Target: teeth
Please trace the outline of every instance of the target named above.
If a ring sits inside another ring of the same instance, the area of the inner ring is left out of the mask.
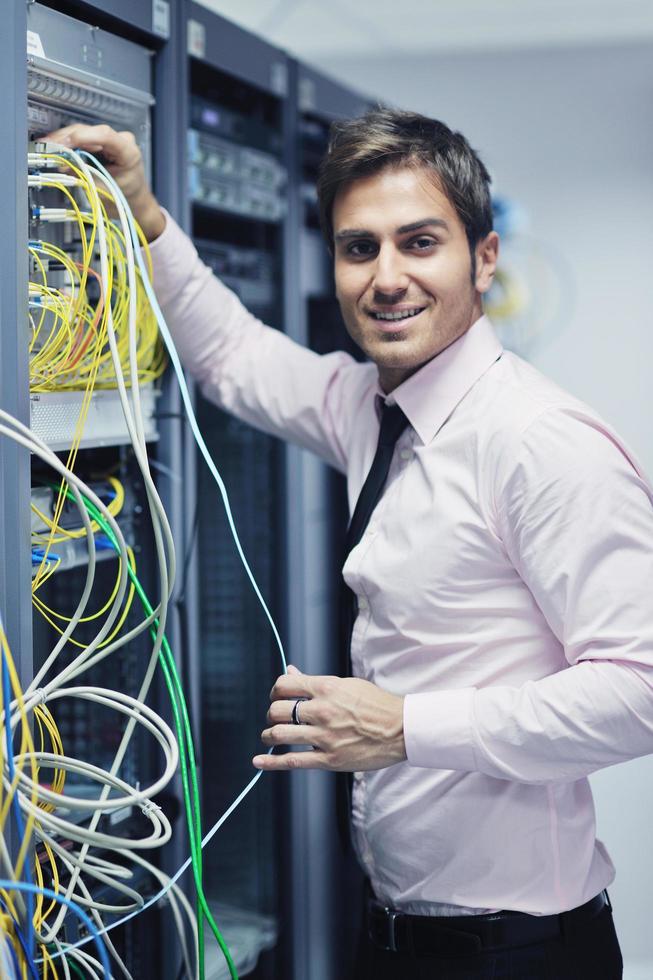
[[[412,310],[406,310],[394,312],[372,312],[374,317],[379,320],[402,320],[416,315],[421,312],[423,308],[416,308]]]

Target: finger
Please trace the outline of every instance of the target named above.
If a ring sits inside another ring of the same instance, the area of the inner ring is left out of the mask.
[[[289,675],[301,675],[301,671],[293,665],[289,664],[287,668],[287,671]]]
[[[292,710],[295,705],[295,701],[273,701],[267,714],[267,720],[272,725],[282,725],[291,721],[292,717]],[[307,701],[302,701],[302,708],[309,702]]]
[[[68,146],[79,146],[87,149],[92,145],[96,147],[102,147],[107,130],[111,127],[95,125],[94,126],[75,123],[45,134],[41,139],[62,144]]]
[[[299,697],[312,697],[312,684],[313,678],[309,675],[298,673],[296,674],[286,674],[282,675],[277,679],[270,692],[270,701],[295,699]]]
[[[119,132],[104,124],[94,126],[75,124],[49,133],[43,138],[69,146],[95,153],[102,152],[109,163],[128,168],[135,165],[139,161],[140,153],[133,134],[127,131]]]
[[[307,725],[278,724],[261,732],[261,741],[268,746],[291,745],[315,745],[319,747],[321,742],[320,731],[313,726]]]
[[[268,754],[255,756],[252,761],[255,768],[268,771],[285,771],[297,769],[323,769],[327,767],[325,755],[320,751],[308,751],[297,753],[287,753],[282,755]]]

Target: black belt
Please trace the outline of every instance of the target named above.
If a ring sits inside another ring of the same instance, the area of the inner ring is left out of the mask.
[[[411,915],[383,906],[374,899],[367,899],[367,923],[369,936],[374,945],[381,949],[420,956],[473,953],[534,944],[564,936],[593,919],[606,907],[612,910],[607,892],[603,892],[580,907],[557,915],[538,916],[512,911],[501,911],[493,914],[451,917]]]

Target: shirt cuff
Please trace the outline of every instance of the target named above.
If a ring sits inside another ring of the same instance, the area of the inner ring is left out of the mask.
[[[404,697],[404,737],[408,763],[412,766],[425,768],[476,771],[478,767],[475,760],[472,714],[475,688],[411,694]]]

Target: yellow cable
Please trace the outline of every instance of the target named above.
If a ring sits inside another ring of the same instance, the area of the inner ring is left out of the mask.
[[[132,606],[135,590],[134,584],[130,580],[130,585],[123,609],[119,618],[111,633],[97,646],[98,651],[111,643],[119,633],[123,626]],[[49,615],[53,613],[37,596],[33,594],[33,603],[43,617],[55,631],[62,635],[65,631]],[[135,571],[134,553],[129,546],[127,550],[129,566]],[[81,649],[86,649],[88,645],[69,637],[67,642]],[[64,620],[69,618],[59,614],[53,614]],[[95,614],[86,620],[95,618],[100,614]]]
[[[52,543],[68,539],[79,539],[86,536],[86,529],[83,527],[72,531],[59,527],[55,527],[53,520],[46,515],[33,503],[31,509],[42,521],[45,525],[56,532],[56,536],[51,538]],[[125,494],[124,487],[122,483],[114,477],[108,477],[107,480],[111,485],[115,493],[115,497],[111,500],[107,506],[109,513],[115,517],[120,513],[124,504]],[[95,534],[100,530],[99,525],[95,521],[91,521],[91,526]]]
[[[33,782],[31,793],[31,801],[35,806],[38,800],[37,771],[36,762],[34,758],[34,746],[28,719],[25,711],[22,691],[4,629],[0,625],[0,644],[9,675],[11,687],[17,704],[21,727],[20,757],[16,766],[15,774],[6,797],[3,801],[0,811],[0,833],[4,828],[8,811],[16,791],[19,778],[23,770],[23,761],[25,754],[29,752],[31,775]],[[25,830],[14,868],[14,872],[16,879],[20,877],[29,845],[35,818],[31,813],[25,822]],[[4,711],[10,711],[10,705],[5,705],[3,700],[2,707]],[[8,745],[8,751],[12,751],[12,747]]]

